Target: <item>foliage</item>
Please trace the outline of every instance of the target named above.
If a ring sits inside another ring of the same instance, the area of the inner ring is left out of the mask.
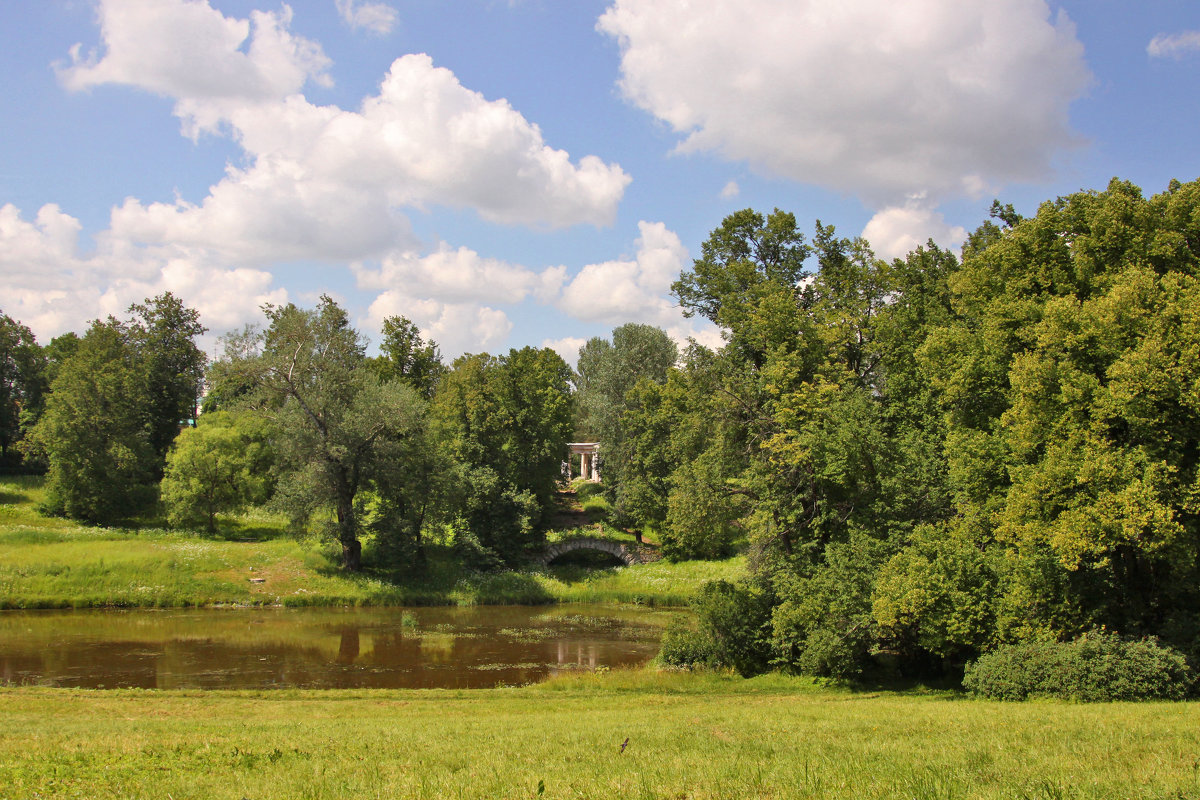
[[[678,654],[692,652],[704,656],[706,664],[733,668],[745,678],[765,671],[768,665],[770,648],[768,636],[771,604],[769,596],[745,583],[739,584],[719,580],[703,584],[690,604],[697,616],[698,636],[676,636],[675,647]]]
[[[675,620],[665,629],[657,661],[664,665],[689,669],[704,668],[716,668],[720,666],[716,642],[690,622],[682,620]]]
[[[1004,566],[996,563],[997,553],[980,547],[980,537],[960,522],[956,525],[922,525],[915,530],[906,546],[883,564],[873,582],[871,614],[879,645],[910,656],[920,653],[959,662],[990,647],[996,638],[998,582]]]
[[[774,589],[773,638],[777,663],[800,672],[846,677],[862,674],[881,654],[907,668],[950,668],[1006,642],[1070,638],[1100,625],[1132,636],[1156,635],[1192,654],[1200,647],[1200,418],[1195,377],[1200,367],[1200,182],[1171,184],[1167,192],[1147,199],[1132,185],[1115,179],[1104,192],[1082,192],[1044,204],[1028,219],[997,201],[991,219],[968,237],[961,260],[930,243],[889,264],[876,258],[865,241],[840,238],[820,221],[807,242],[790,214],[741,211],[724,220],[674,287],[683,309],[719,324],[725,343],[717,351],[693,346],[662,383],[644,383],[628,393],[621,423],[630,452],[624,470],[630,516],[657,528],[670,557],[711,556],[745,540],[756,575]]]
[[[33,452],[46,456],[49,466],[45,507],[50,512],[92,522],[110,522],[142,509],[153,498],[156,459],[145,424],[146,415],[138,402],[145,384],[137,353],[128,338],[125,326],[111,318],[108,322],[95,321],[70,358],[58,370],[43,415],[31,432],[27,443]]]
[[[1085,702],[1102,702],[1159,699],[1181,700],[1192,690],[1193,676],[1183,654],[1152,639],[1126,640],[1114,633],[1095,630],[1069,642],[1043,641],[1003,646],[984,655],[967,667],[963,683],[965,688],[980,696],[1003,700],[1023,700],[1032,696],[1045,696]]]
[[[672,488],[668,498],[667,525],[661,532],[663,556],[671,560],[698,559],[716,559],[729,556],[738,531],[735,523],[740,515],[740,498],[725,491],[727,479],[726,463],[710,452],[706,452],[672,472]]]
[[[392,316],[384,319],[382,329],[383,338],[380,344],[381,355],[371,363],[382,381],[402,380],[427,399],[432,397],[440,380],[447,370],[441,359],[440,350],[436,342],[424,339],[414,322],[402,316]]]
[[[553,350],[524,348],[501,357],[470,355],[459,358],[441,382],[434,403],[438,442],[459,466],[455,476],[458,507],[462,525],[483,546],[510,565],[523,558],[525,547],[536,543],[554,501],[561,462],[571,430],[572,412],[569,381],[570,369]]]
[[[235,512],[266,501],[271,493],[270,477],[273,459],[267,430],[261,418],[250,413],[212,412],[202,416],[195,428],[185,429],[176,440],[168,455],[160,492],[171,526],[188,527],[202,524],[209,533],[216,532],[216,515],[221,512]]]
[[[780,601],[771,618],[771,646],[776,664],[790,671],[842,680],[858,677],[867,665],[875,639],[876,622],[872,614],[871,591],[880,565],[887,556],[888,544],[856,531],[846,542],[831,543],[826,550],[823,563],[799,574],[777,573],[776,580]]]
[[[207,330],[199,321],[198,312],[185,306],[169,291],[142,304],[132,305],[129,310],[133,317],[127,328],[126,335],[139,357],[139,371],[142,382],[138,396],[150,445],[157,457],[156,472],[160,472],[168,450],[183,425],[197,417],[197,401],[203,380],[206,357],[194,341]]]
[[[257,326],[246,324],[242,329],[228,332],[219,338],[220,357],[209,364],[205,376],[206,391],[201,404],[202,413],[233,410],[248,403],[256,389],[258,376],[256,366],[261,346],[262,332]]]
[[[385,472],[389,473],[411,453],[409,438],[421,438],[424,405],[413,389],[399,381],[384,383],[366,366],[362,337],[351,327],[346,312],[325,296],[315,310],[305,311],[293,305],[266,308],[270,326],[262,335],[260,356],[248,358],[238,351],[228,360],[249,372],[254,390],[248,402],[271,421],[276,434],[279,482],[274,501],[295,520],[307,520],[318,508],[332,508],[337,518],[329,533],[341,546],[343,567],[351,571],[361,570],[360,509],[356,504],[359,491]]]
[[[31,330],[5,314],[0,313],[0,470],[10,469],[16,465],[19,454],[15,447],[41,413],[48,387],[46,379],[46,359]]]
[[[615,506],[619,521],[635,520],[642,525],[646,521],[634,516],[641,507],[641,497],[628,497],[625,475],[630,461],[639,458],[635,448],[626,443],[626,432],[622,422],[629,403],[628,396],[638,383],[662,384],[678,357],[678,349],[666,332],[651,325],[629,323],[613,329],[611,342],[599,337],[592,338],[579,350],[576,401],[576,435],[579,440],[600,442],[603,480],[606,493]],[[641,488],[635,480],[630,482],[636,495]]]
[[[130,321],[95,321],[83,339],[70,336],[56,338],[47,349],[46,374],[54,376],[44,412],[29,434],[26,452],[49,461],[47,507],[57,513],[89,521],[110,521],[135,513],[153,500],[168,448],[180,429],[181,422],[193,418],[204,358],[192,339],[204,332],[196,314],[168,292],[129,309],[135,315]]]

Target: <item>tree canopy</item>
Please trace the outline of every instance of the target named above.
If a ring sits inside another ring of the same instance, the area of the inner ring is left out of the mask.
[[[661,386],[641,387],[623,422],[638,447],[638,467],[667,503],[644,503],[674,557],[708,555],[732,536],[744,538],[774,603],[770,633],[760,640],[779,665],[821,674],[849,676],[869,666],[873,651],[900,654],[909,664],[961,661],[1004,642],[1073,637],[1099,626],[1132,636],[1154,634],[1199,653],[1200,506],[1196,503],[1200,454],[1198,267],[1200,263],[1200,183],[1172,183],[1167,192],[1147,199],[1131,184],[1114,180],[1104,192],[1083,192],[1046,203],[1027,220],[1001,204],[965,244],[961,261],[932,243],[888,264],[874,257],[865,241],[843,239],[818,221],[811,244],[805,244],[787,215],[738,212],[716,229],[695,264],[675,286],[683,306],[722,325],[727,343],[715,353],[695,348]]]

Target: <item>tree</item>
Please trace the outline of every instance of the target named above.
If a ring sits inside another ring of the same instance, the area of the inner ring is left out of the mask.
[[[201,392],[206,356],[195,343],[195,338],[203,334],[207,329],[199,323],[199,312],[184,306],[170,291],[140,304],[130,305],[129,312],[135,316],[126,330],[132,345],[138,351],[143,385],[139,395],[151,446],[162,463],[166,455],[182,424],[197,417],[197,399]]]
[[[692,269],[683,273],[672,288],[687,315],[698,314],[736,333],[747,313],[764,295],[782,289],[794,296],[798,294],[801,280],[805,277],[804,262],[811,253],[796,225],[794,215],[776,210],[765,218],[753,210],[747,209],[728,216],[702,245],[702,258],[695,260]]]
[[[427,399],[432,397],[439,381],[446,371],[436,342],[424,339],[416,325],[404,316],[391,316],[383,321],[383,340],[380,345],[381,356],[372,361],[380,378],[385,381],[402,380]]]
[[[253,504],[265,502],[270,495],[273,454],[268,441],[268,431],[263,419],[252,413],[211,412],[202,416],[195,428],[185,429],[176,440],[168,454],[160,492],[171,525],[178,526],[202,524],[209,533],[216,533],[216,514],[224,512],[233,512]]]
[[[261,352],[262,330],[255,325],[247,324],[241,330],[228,332],[219,338],[221,357],[209,364],[205,377],[206,390],[201,405],[202,413],[235,409],[244,404],[256,390],[258,377],[257,362]]]
[[[293,305],[265,308],[270,325],[263,335],[261,355],[242,364],[254,373],[256,390],[248,402],[271,420],[278,437],[277,452],[281,475],[275,500],[297,519],[307,519],[318,507],[332,508],[337,518],[330,532],[342,547],[342,562],[345,569],[358,572],[362,567],[361,522],[355,499],[395,453],[394,446],[418,429],[425,406],[414,390],[401,382],[384,383],[367,367],[362,337],[351,327],[346,312],[325,295],[314,311],[302,310]]]
[[[637,456],[625,443],[626,433],[623,420],[629,401],[628,397],[633,387],[644,380],[657,385],[666,382],[668,371],[678,360],[678,348],[665,331],[650,325],[629,323],[612,330],[612,342],[598,337],[589,340],[579,351],[576,402],[576,434],[600,442],[604,477],[604,491],[613,504],[617,519],[637,524],[639,518],[630,510],[635,506],[643,509],[644,496],[628,497],[625,488],[625,472]],[[639,492],[645,487],[642,483],[633,492]]]
[[[26,431],[40,415],[48,385],[46,379],[46,359],[31,330],[5,314],[0,313],[0,469],[15,465],[17,453],[14,447],[24,436]]]
[[[41,418],[31,431],[28,445],[34,452],[45,455],[49,462],[46,507],[49,511],[92,522],[110,522],[143,508],[153,497],[157,461],[145,423],[144,407],[139,403],[145,384],[137,351],[130,343],[126,326],[111,318],[106,322],[95,321],[79,343],[75,353],[60,366]]]
[[[49,344],[45,345],[42,350],[46,360],[45,382],[48,388],[57,376],[59,369],[77,350],[81,339],[75,332],[67,332],[51,340]]]
[[[535,542],[546,513],[553,503],[561,462],[571,430],[570,368],[553,350],[525,347],[498,358],[487,354],[460,356],[442,382],[434,401],[440,441],[462,468],[463,483],[459,502],[466,527],[481,543],[509,563],[521,559],[524,547]]]

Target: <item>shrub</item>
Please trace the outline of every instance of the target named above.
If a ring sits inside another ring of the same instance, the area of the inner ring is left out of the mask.
[[[659,661],[666,665],[689,668],[718,666],[715,643],[710,636],[705,635],[694,626],[681,621],[673,621],[665,631],[660,648]]]
[[[875,624],[872,613],[872,588],[879,568],[889,555],[887,544],[855,531],[846,542],[831,543],[825,550],[825,561],[804,577],[778,582],[777,589],[781,602],[774,610],[772,620],[772,646],[777,666],[792,672],[843,681],[856,680],[872,663],[871,652],[875,639]]]
[[[703,583],[691,603],[697,615],[697,628],[677,628],[668,631],[659,657],[663,663],[680,666],[696,666],[731,667],[745,678],[766,671],[769,657],[768,635],[771,604],[769,598],[747,586],[720,580]]]
[[[1154,638],[1127,640],[1114,633],[1095,631],[1068,642],[1034,642],[1003,646],[985,655],[967,666],[963,682],[965,688],[977,695],[995,699],[1022,700],[1032,696],[1047,696],[1086,702],[1155,699],[1183,700],[1191,688],[1192,678],[1185,658],[1178,650],[1162,645]]]

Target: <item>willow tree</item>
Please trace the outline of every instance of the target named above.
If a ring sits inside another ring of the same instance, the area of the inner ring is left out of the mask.
[[[247,402],[273,422],[280,478],[275,500],[296,519],[306,519],[318,509],[332,508],[336,520],[329,532],[341,546],[343,568],[357,572],[362,566],[360,534],[363,526],[356,504],[360,491],[370,485],[380,471],[389,468],[409,439],[423,432],[424,403],[412,388],[400,381],[382,382],[366,361],[364,340],[350,324],[347,313],[325,295],[313,311],[291,305],[266,308],[270,327],[262,335],[260,353],[251,359],[239,354],[239,369],[250,370],[247,382],[255,387]]]

